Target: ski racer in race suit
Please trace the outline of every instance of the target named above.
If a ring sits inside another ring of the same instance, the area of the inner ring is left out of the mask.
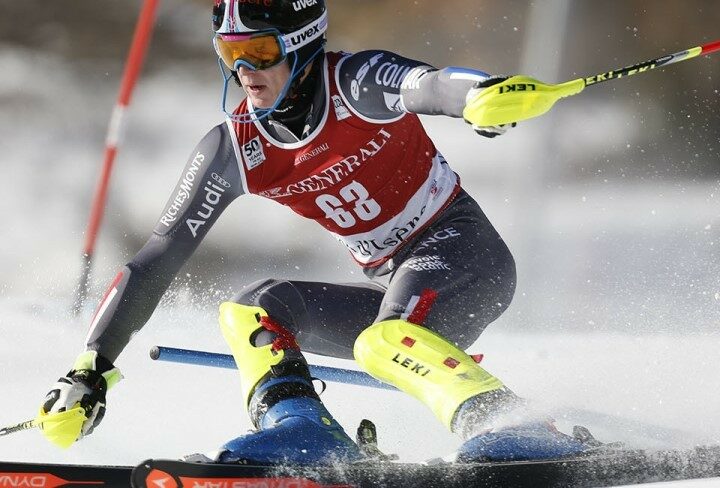
[[[149,240],[115,278],[92,320],[85,347],[72,369],[49,393],[39,415],[47,438],[63,447],[92,432],[105,413],[105,394],[121,377],[114,363],[135,332],[146,323],[175,276],[232,201],[244,194],[266,197],[319,224],[345,246],[370,280],[363,283],[326,283],[272,278],[249,284],[220,308],[220,326],[238,365],[245,401],[257,431],[230,441],[211,459],[223,462],[241,461],[315,463],[332,457],[353,460],[363,455],[325,408],[316,393],[302,351],[354,360],[372,375],[422,400],[446,427],[471,441],[494,414],[514,406],[518,397],[463,351],[510,305],[516,282],[515,265],[506,245],[426,133],[417,113],[462,118],[467,97],[501,80],[476,70],[450,67],[442,69],[386,51],[324,52],[327,11],[322,0],[216,0],[213,13],[215,49],[225,65],[225,91],[233,78],[247,92],[247,98],[199,142],[189,158]],[[492,137],[504,133],[507,127],[474,127],[482,135]],[[372,280],[389,274],[387,287]]]

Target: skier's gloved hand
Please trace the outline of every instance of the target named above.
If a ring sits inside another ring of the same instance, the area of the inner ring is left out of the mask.
[[[508,77],[495,76],[476,83],[468,92],[466,96],[466,106],[464,112],[465,121],[472,126],[476,133],[482,136],[490,138],[505,134],[509,128],[515,127],[517,123],[488,126],[479,126],[473,119],[473,104],[477,103],[478,95],[487,88],[502,82],[508,79]]]
[[[119,369],[115,368],[111,362],[99,355],[94,351],[86,351],[77,358],[72,370],[65,376],[58,380],[47,395],[36,420],[46,438],[52,443],[62,448],[67,448],[82,437],[89,435],[102,419],[105,412],[106,392],[122,378]]]

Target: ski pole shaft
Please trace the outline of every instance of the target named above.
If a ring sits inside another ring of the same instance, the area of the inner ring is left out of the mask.
[[[186,364],[206,366],[229,369],[236,369],[236,364],[232,355],[217,353],[160,346],[155,346],[150,351],[150,357],[155,360],[165,361]],[[325,381],[335,382],[383,389],[396,390],[393,386],[388,385],[363,372],[340,368],[315,365],[310,365],[309,369],[312,376]]]
[[[11,426],[0,428],[0,436],[8,435],[20,431],[32,429],[38,426],[35,420],[30,420]]]
[[[720,50],[720,40],[719,40],[672,54],[663,56],[630,66],[583,78],[586,86],[590,86],[595,84],[638,74],[664,66],[691,59],[698,56],[712,53]]]
[[[121,140],[125,118],[126,109],[130,105],[131,97],[143,63],[152,34],[157,9],[159,0],[145,0],[137,22],[125,66],[118,98],[112,114],[107,132],[105,149],[102,170],[94,195],[86,232],[83,253],[83,266],[78,290],[73,306],[73,311],[78,314],[83,306],[89,284],[91,266],[97,237],[105,208],[110,179],[114,162]]]

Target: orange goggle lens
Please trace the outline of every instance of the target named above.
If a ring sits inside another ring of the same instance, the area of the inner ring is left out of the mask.
[[[218,34],[215,38],[215,42],[219,56],[230,69],[235,70],[236,63],[239,61],[246,63],[256,69],[265,69],[273,66],[285,59],[286,55],[278,35],[272,34],[257,34],[249,35],[227,34]]]

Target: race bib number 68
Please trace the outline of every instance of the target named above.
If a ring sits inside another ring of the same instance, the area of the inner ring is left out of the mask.
[[[353,226],[357,223],[357,217],[363,221],[369,221],[378,216],[381,212],[381,208],[375,200],[370,198],[367,189],[360,183],[354,181],[341,189],[339,193],[340,198],[330,194],[326,194],[318,196],[315,201],[319,208],[325,212],[326,217],[332,219],[340,228],[349,228]],[[342,206],[347,203],[355,203],[351,211],[344,210]]]

